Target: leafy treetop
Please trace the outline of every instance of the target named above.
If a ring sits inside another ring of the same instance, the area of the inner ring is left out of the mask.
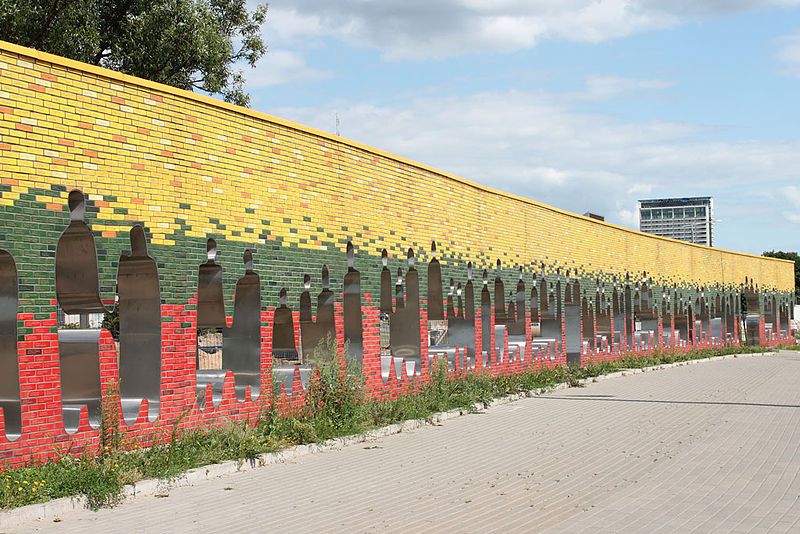
[[[0,39],[184,89],[222,95],[226,101],[241,105],[248,105],[249,97],[243,88],[243,76],[236,66],[244,62],[253,67],[267,50],[259,32],[266,19],[267,4],[258,5],[251,13],[245,0],[0,0]]]
[[[794,261],[795,283],[795,294],[797,303],[800,303],[800,255],[796,252],[770,251],[762,253],[762,256],[782,259]]]

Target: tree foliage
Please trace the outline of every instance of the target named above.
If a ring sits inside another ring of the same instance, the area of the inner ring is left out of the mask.
[[[227,101],[246,106],[250,99],[244,90],[242,72],[236,68],[243,63],[253,66],[267,50],[259,32],[266,19],[267,4],[257,6],[251,13],[245,0],[0,0],[0,39],[181,88],[222,95]]]
[[[795,283],[795,291],[796,301],[800,304],[800,255],[796,252],[770,251],[762,253],[762,256],[782,259],[794,261]]]

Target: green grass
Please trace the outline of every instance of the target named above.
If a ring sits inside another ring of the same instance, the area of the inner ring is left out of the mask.
[[[659,352],[646,356],[629,356],[613,362],[594,363],[584,367],[559,367],[516,375],[493,377],[485,373],[468,374],[457,378],[450,376],[445,366],[434,367],[430,382],[414,384],[413,393],[392,401],[381,401],[365,398],[358,368],[351,365],[347,373],[331,362],[320,366],[320,380],[311,382],[305,404],[291,416],[283,416],[273,411],[266,411],[256,423],[230,422],[219,427],[179,432],[176,425],[171,442],[146,449],[124,450],[122,436],[109,424],[102,428],[103,444],[101,455],[78,457],[65,456],[43,464],[4,470],[0,475],[0,509],[7,509],[66,496],[85,495],[92,509],[120,503],[124,486],[148,478],[169,479],[195,467],[231,460],[246,460],[296,444],[313,443],[336,437],[361,433],[367,430],[406,420],[427,418],[438,412],[459,408],[470,409],[477,403],[484,403],[508,394],[551,388],[560,383],[579,385],[581,380],[625,369],[633,369],[723,355],[769,351],[758,347],[730,347],[694,351],[686,353]],[[115,421],[118,415],[108,402],[103,421]]]

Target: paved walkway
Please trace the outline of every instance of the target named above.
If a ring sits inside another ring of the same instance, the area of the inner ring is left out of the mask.
[[[60,523],[44,522],[21,526],[20,532],[273,532],[614,532],[800,532],[800,354],[785,352],[776,355],[730,359],[599,381],[588,386],[521,401],[416,431],[329,453],[308,456],[288,464],[272,466],[172,490],[167,498],[142,497],[114,509],[97,512],[79,511],[63,516]]]

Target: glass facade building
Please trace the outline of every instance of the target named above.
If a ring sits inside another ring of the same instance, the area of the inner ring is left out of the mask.
[[[639,200],[639,229],[643,232],[703,245],[713,246],[713,202],[711,197],[689,197],[679,198]]]

